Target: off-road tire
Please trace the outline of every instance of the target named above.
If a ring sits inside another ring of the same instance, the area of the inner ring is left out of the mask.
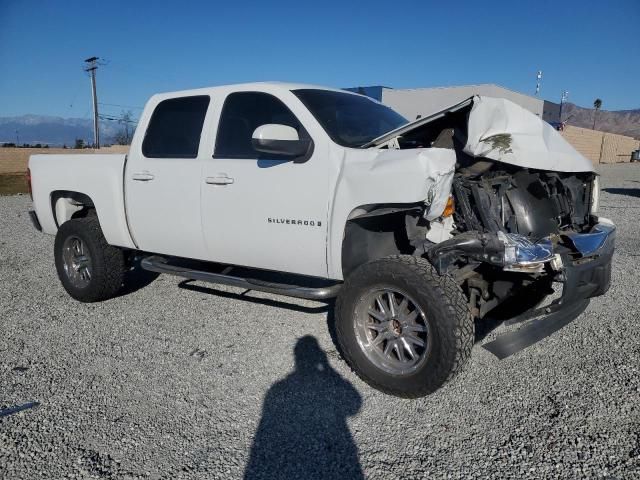
[[[63,286],[72,298],[82,302],[95,302],[105,300],[114,297],[122,287],[126,268],[125,256],[122,250],[107,243],[96,216],[87,216],[87,217],[69,220],[61,225],[56,235],[54,249],[55,263],[59,278]],[[73,284],[65,270],[63,255],[63,246],[68,237],[77,237],[82,241],[91,259],[91,278],[86,286],[80,288]]]
[[[398,397],[415,398],[431,394],[459,372],[469,357],[474,341],[474,324],[465,295],[457,283],[450,276],[438,274],[433,266],[423,258],[406,255],[398,255],[372,261],[358,267],[346,280],[337,300],[335,310],[335,338],[340,353],[355,373],[364,381],[378,390]],[[401,375],[392,375],[375,365],[365,354],[358,342],[355,331],[356,308],[361,298],[373,290],[385,287],[395,287],[404,291],[413,298],[424,312],[432,337],[431,350],[423,365],[414,372]]]

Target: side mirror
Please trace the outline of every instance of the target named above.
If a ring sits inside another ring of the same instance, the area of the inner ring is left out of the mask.
[[[296,130],[292,127],[280,124],[266,124],[256,128],[252,136],[252,144],[255,150],[264,153],[288,157],[299,157],[305,155],[308,151],[312,140],[304,139],[300,139]]]

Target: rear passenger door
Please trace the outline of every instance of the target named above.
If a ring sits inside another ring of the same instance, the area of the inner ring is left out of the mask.
[[[255,151],[251,141],[254,129],[265,124],[282,124],[295,128],[300,138],[310,138],[310,129],[305,128],[299,118],[280,98],[266,92],[234,92],[226,97],[219,120],[213,157],[204,162],[202,180],[202,224],[210,259],[218,262],[318,276],[326,276],[326,249],[328,190],[328,167],[325,161],[327,144],[315,143],[311,154],[295,160],[279,158]],[[291,93],[292,103],[300,103]]]
[[[140,123],[149,125],[144,135],[136,136],[129,155],[125,173],[125,197],[128,222],[138,248],[151,252],[192,258],[203,259],[207,257],[200,221],[200,182],[203,156],[210,157],[210,153],[201,151],[200,144],[202,130],[210,100],[210,96],[198,95],[163,100],[156,105],[150,119],[142,119]]]

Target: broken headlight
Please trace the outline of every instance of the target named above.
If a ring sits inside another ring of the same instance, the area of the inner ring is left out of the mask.
[[[505,270],[524,271],[543,271],[545,263],[554,258],[553,247],[549,238],[542,239],[536,243],[531,242],[527,237],[517,234],[498,232],[498,239],[504,244],[504,252],[503,261]]]

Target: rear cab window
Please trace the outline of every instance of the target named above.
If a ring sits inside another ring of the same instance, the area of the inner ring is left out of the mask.
[[[160,102],[156,107],[149,122],[142,147],[142,154],[148,158],[197,158],[201,134],[208,106],[210,102],[210,96],[202,95],[168,99]]]

